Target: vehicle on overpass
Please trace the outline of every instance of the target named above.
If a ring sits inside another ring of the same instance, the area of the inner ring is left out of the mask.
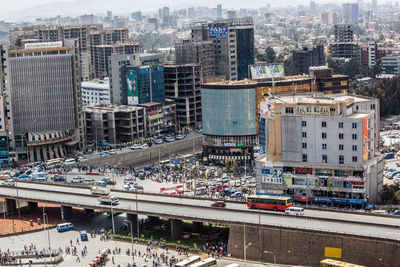
[[[321,261],[320,264],[321,267],[365,267],[367,266],[361,265],[359,265],[345,262],[332,259],[325,259]]]
[[[203,260],[190,265],[188,266],[191,267],[216,267],[217,265],[216,259],[214,258],[208,258]]]
[[[74,225],[72,223],[66,222],[68,223],[57,224],[56,228],[58,232],[62,232],[74,229]]]
[[[119,200],[118,200],[117,196],[103,196],[99,198],[98,197],[98,202],[99,200],[100,204],[105,205],[117,205],[119,204]]]
[[[212,202],[211,207],[225,207],[226,205],[224,201],[217,201],[213,203]]]
[[[304,209],[300,207],[292,207],[294,206],[290,207],[285,210],[285,214],[289,215],[304,216]]]
[[[106,187],[95,186],[90,188],[90,192],[94,195],[109,195],[110,191],[111,190],[107,187]]]
[[[288,197],[273,196],[265,195],[252,195],[247,197],[247,204],[248,208],[255,209],[264,209],[278,211],[284,211],[289,207],[293,206],[292,198]]]
[[[11,186],[15,186],[15,184],[14,180],[10,179],[4,181],[3,180],[2,185]]]
[[[192,256],[188,258],[181,261],[174,265],[177,267],[187,267],[192,264],[199,262],[201,260],[200,256]]]

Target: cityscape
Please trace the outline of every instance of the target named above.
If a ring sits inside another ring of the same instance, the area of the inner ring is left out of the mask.
[[[136,3],[124,0],[107,1],[43,0],[36,1],[3,1],[0,5],[0,190],[0,266],[226,267],[301,266],[344,267],[400,267],[400,1],[368,0],[333,1],[316,0],[279,2],[275,0],[249,3],[238,1],[151,1]]]

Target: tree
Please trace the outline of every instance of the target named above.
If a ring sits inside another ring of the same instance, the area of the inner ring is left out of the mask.
[[[295,75],[295,73],[293,61],[293,56],[291,55],[285,60],[284,61],[284,68],[285,74],[286,76]]]
[[[233,161],[232,164],[232,168],[231,168],[233,173],[236,174],[237,174],[239,169],[238,166],[237,162],[235,161]]]
[[[274,63],[276,59],[276,54],[273,48],[269,47],[268,46],[265,50],[266,58],[268,63]]]
[[[231,171],[230,161],[228,160],[226,160],[225,163],[225,172],[228,173]]]

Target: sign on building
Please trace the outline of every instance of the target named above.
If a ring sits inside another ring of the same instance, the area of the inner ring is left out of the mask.
[[[253,79],[260,79],[278,77],[285,77],[284,68],[281,64],[266,64],[264,65],[254,65],[250,66],[250,71],[252,80]]]
[[[227,27],[210,27],[209,31],[209,35],[210,39],[215,39],[228,38],[228,31]]]
[[[132,67],[134,68],[127,68],[126,76],[127,84],[127,99],[128,105],[137,105],[139,104],[138,97],[138,86],[137,75],[137,71],[136,67]]]
[[[296,106],[296,115],[315,116],[330,116],[330,107],[328,106],[313,106],[300,105]]]

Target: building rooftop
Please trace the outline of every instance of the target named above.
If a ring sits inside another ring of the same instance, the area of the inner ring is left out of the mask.
[[[143,109],[143,107],[134,106],[124,105],[112,105],[114,104],[108,105],[102,105],[96,104],[94,105],[88,105],[83,107],[84,111],[87,112],[96,112],[100,113],[100,112],[104,113],[111,112],[130,112]]]
[[[323,104],[327,105],[343,103],[350,102],[362,102],[370,100],[366,97],[344,94],[340,94],[326,95],[319,93],[310,93],[308,94],[303,94],[289,95],[291,94],[270,97],[268,100],[270,103],[274,103],[279,104],[279,103],[294,104]]]
[[[105,89],[109,90],[110,85],[109,84],[109,80],[107,77],[103,80],[95,79],[95,80],[84,82],[81,83],[81,87],[84,88],[90,88],[101,89]]]

